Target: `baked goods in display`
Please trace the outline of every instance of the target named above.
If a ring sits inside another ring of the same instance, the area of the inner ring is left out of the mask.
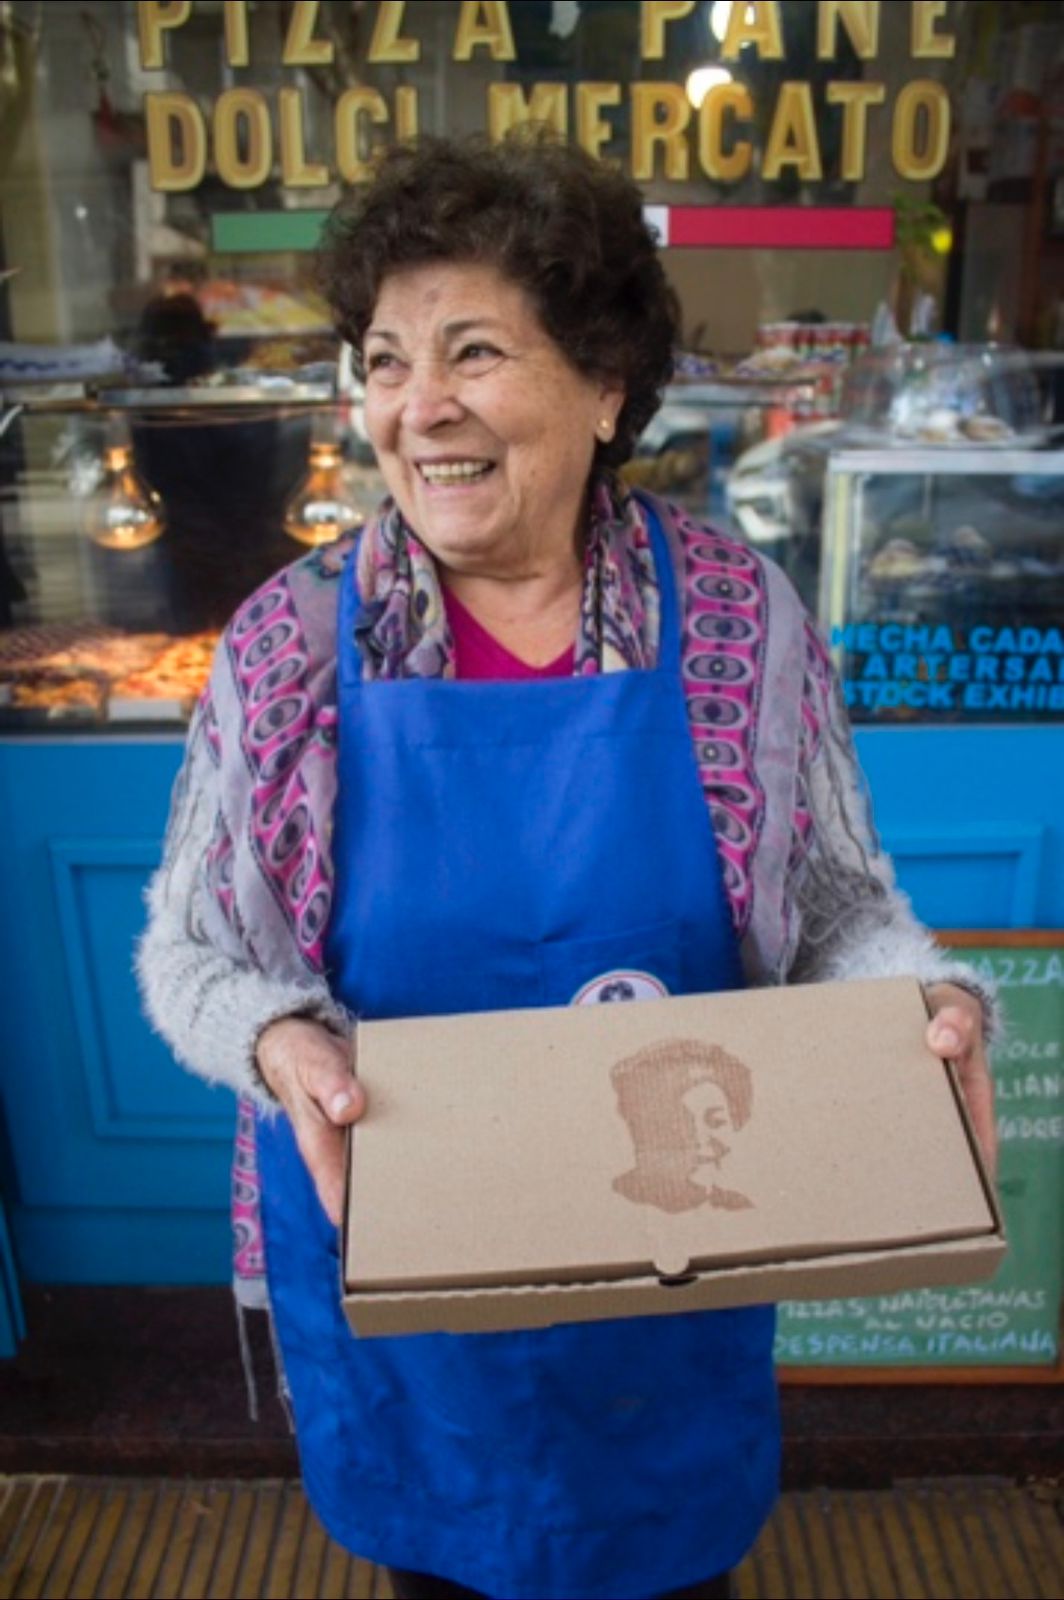
[[[664,450],[653,456],[634,456],[619,469],[622,481],[630,487],[641,487],[653,492],[664,493],[675,492],[685,487],[704,482],[709,466],[708,450],[695,447]]]
[[[64,622],[52,622],[0,631],[0,677],[7,677],[15,673],[42,667],[54,658],[82,644],[92,649],[110,640],[125,637],[113,629],[100,625]]]
[[[204,688],[209,676],[218,635],[212,631],[174,639],[145,666],[124,675],[112,684],[110,694],[112,712],[118,709],[116,702],[124,701],[170,701],[185,706],[195,700]]]
[[[179,637],[154,632],[134,634],[100,627],[58,624],[14,630],[0,636],[0,706],[7,715],[29,713],[33,722],[43,713],[51,720],[65,717],[129,720],[183,719],[207,682],[218,637],[215,630]]]
[[[877,580],[911,578],[920,572],[924,564],[924,556],[912,541],[901,538],[893,538],[876,552],[869,564],[868,571],[870,576]]]
[[[964,434],[974,441],[995,443],[1004,441],[1014,437],[1013,429],[1000,418],[988,415],[976,415],[966,419],[962,426]]]
[[[38,664],[46,671],[79,671],[99,674],[110,680],[147,667],[169,643],[169,636],[161,633],[121,635],[78,641],[44,656]]]
[[[917,438],[923,442],[932,443],[952,443],[958,438],[961,419],[958,413],[947,408],[935,408],[926,413],[916,430]]]
[[[9,685],[6,702],[13,710],[41,712],[54,716],[78,714],[98,716],[102,707],[104,689],[96,678],[74,676],[63,678],[41,674],[28,674]]]

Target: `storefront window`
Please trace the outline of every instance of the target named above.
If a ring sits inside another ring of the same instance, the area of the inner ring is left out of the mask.
[[[1053,3],[823,3],[644,5],[628,0],[366,3],[7,3],[0,5],[0,717],[51,726],[66,716],[113,722],[107,707],[127,698],[139,715],[186,714],[187,695],[115,696],[115,683],[144,687],[176,639],[199,662],[239,596],[300,549],[292,507],[313,473],[324,474],[343,516],[368,514],[380,489],[359,424],[358,395],[313,283],[312,252],[323,216],[348,184],[364,181],[380,144],[425,133],[500,133],[525,120],[542,121],[636,177],[659,231],[684,314],[676,380],[626,476],[712,516],[783,561],[835,640],[857,717],[1006,714],[1005,704],[876,705],[847,628],[951,625],[958,658],[974,656],[973,627],[1047,630],[1064,524],[1055,451],[1059,399],[1041,374],[1036,414],[1021,421],[972,412],[1008,427],[1024,462],[962,473],[959,440],[898,435],[896,419],[843,413],[870,346],[951,339],[964,349],[1009,345],[1043,356],[1064,346],[1064,21]],[[921,447],[921,468],[846,467],[855,422],[861,450]],[[113,526],[132,497],[136,535],[99,537],[107,497]],[[962,584],[955,583],[957,528],[975,531]],[[981,462],[1004,441],[963,434]],[[1059,715],[1051,696],[1008,715]],[[1042,562],[1046,586],[1006,577],[1010,562],[1028,578]]]

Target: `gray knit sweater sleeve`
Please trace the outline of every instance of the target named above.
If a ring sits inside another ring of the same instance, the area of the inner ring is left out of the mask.
[[[787,982],[807,982],[916,974],[925,985],[952,982],[975,994],[983,1004],[985,1033],[990,1039],[1000,1031],[1001,1020],[993,989],[967,965],[951,958],[913,914],[908,898],[897,887],[890,858],[880,846],[873,823],[871,807],[836,677],[820,640],[810,622],[807,641],[809,714],[802,729],[798,781],[808,824],[804,845],[792,863],[792,925],[795,931]]]
[[[290,971],[266,974],[255,962],[252,946],[238,941],[204,884],[203,870],[218,810],[218,771],[205,737],[202,705],[191,725],[184,762],[175,785],[162,862],[147,889],[148,921],[136,953],[136,969],[146,1016],[183,1065],[209,1082],[223,1084],[267,1107],[275,1104],[255,1068],[255,1047],[259,1035],[269,1022],[291,1014],[312,1015],[342,1034],[349,1030],[350,1018],[331,997],[325,980],[294,961]]]

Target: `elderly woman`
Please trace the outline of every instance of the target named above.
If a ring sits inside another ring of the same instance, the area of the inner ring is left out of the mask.
[[[276,575],[235,614],[194,720],[139,965],[149,1013],[182,1061],[255,1105],[238,1138],[238,1199],[254,1190],[256,1145],[269,1290],[310,1499],[331,1535],[390,1568],[399,1595],[596,1596],[727,1593],[727,1573],[753,1542],[776,1496],[779,1451],[771,1307],[567,1326],[531,1333],[354,1339],[339,1308],[337,1243],[345,1130],[366,1108],[352,1069],[358,1020],[560,1004],[912,971],[931,986],[930,1048],[957,1061],[985,1148],[992,1148],[991,1093],[982,1046],[987,999],[915,923],[866,822],[860,780],[824,646],[779,571],[743,547],[663,503],[624,491],[615,474],[658,405],[677,333],[675,306],[635,188],[616,172],[551,142],[434,143],[394,152],[333,217],[323,256],[335,318],[365,372],[366,422],[390,495],[365,531]]]

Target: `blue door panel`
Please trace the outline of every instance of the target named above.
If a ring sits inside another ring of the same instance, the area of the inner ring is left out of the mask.
[[[0,1198],[0,1359],[14,1355],[25,1330],[15,1262],[8,1231],[3,1203]]]
[[[174,1073],[170,1053],[158,1038],[149,1034],[135,1051],[128,1046],[142,1025],[140,1004],[133,979],[134,942],[144,923],[144,883],[159,857],[157,840],[104,846],[93,840],[55,840],[50,845],[64,959],[88,1080],[94,1128],[102,1136],[175,1136],[227,1138],[232,1123],[225,1100],[204,1095],[201,1083],[187,1073]]]
[[[0,817],[10,849],[4,864],[5,915],[0,933],[0,971],[19,974],[4,1020],[2,1089],[10,1167],[2,1176],[16,1253],[23,1276],[40,1281],[204,1282],[226,1276],[228,1162],[233,1120],[232,1096],[211,1090],[182,1071],[142,1018],[132,967],[134,943],[144,924],[143,888],[156,863],[181,747],[177,741],[86,741],[17,741],[0,746]]]

